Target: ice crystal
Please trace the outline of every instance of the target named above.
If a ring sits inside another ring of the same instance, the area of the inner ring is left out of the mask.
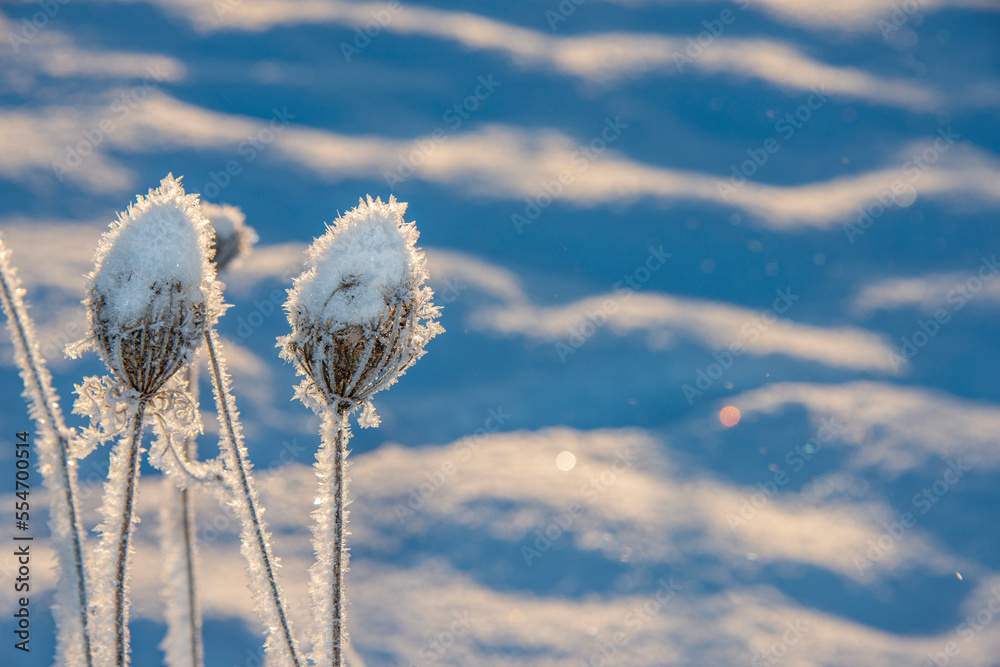
[[[52,378],[40,353],[37,334],[23,299],[24,290],[9,260],[9,252],[0,238],[0,296],[15,352],[14,357],[24,385],[23,393],[38,434],[35,444],[39,453],[39,468],[48,492],[52,537],[59,580],[56,589],[54,612],[57,629],[56,664],[68,667],[92,667],[92,632],[87,613],[89,602],[89,583],[85,567],[85,536],[79,514],[77,473],[72,461],[71,445],[74,435],[64,422],[59,399],[52,385]]]
[[[277,667],[301,667],[298,644],[286,612],[285,595],[276,576],[281,563],[274,554],[269,533],[252,473],[252,467],[244,442],[236,403],[231,391],[232,383],[219,348],[219,339],[214,329],[209,329],[206,342],[221,433],[220,447],[225,465],[224,482],[228,490],[228,503],[241,523],[241,551],[246,560],[249,586],[256,608],[267,630],[265,649],[269,662]]]
[[[118,379],[143,396],[152,396],[183,366],[190,361],[201,340],[205,326],[216,319],[221,309],[221,295],[209,257],[210,228],[200,212],[196,195],[186,195],[179,181],[169,174],[155,190],[128,207],[102,239],[95,256],[95,268],[89,277],[87,305],[91,327],[91,339],[106,365]]]
[[[79,434],[65,426],[21,296],[23,292],[0,240],[0,291],[32,415],[38,424],[42,471],[52,494],[52,524],[62,576],[56,612],[59,635],[56,661],[69,667],[126,666],[130,663],[129,617],[131,566],[144,428],[151,424],[157,437],[150,451],[150,461],[169,475],[183,490],[195,483],[217,492],[235,511],[242,525],[242,552],[247,560],[251,591],[268,633],[265,648],[268,665],[298,667],[304,665],[277,578],[280,562],[274,555],[248,458],[214,324],[224,309],[216,273],[247,249],[256,238],[237,207],[210,208],[214,230],[202,213],[196,196],[186,195],[178,180],[168,175],[155,190],[137,198],[102,237],[88,282],[85,302],[92,327],[86,339],[69,348],[72,355],[94,347],[111,373],[82,380],[73,411],[90,419]],[[163,647],[170,664],[201,665],[200,617],[194,593],[193,517],[187,504],[163,509],[164,542],[183,532],[186,547],[165,551],[170,591],[167,613],[170,628]],[[100,444],[116,438],[101,506],[100,540],[85,566],[84,533],[76,505],[75,460],[88,455]],[[194,361],[203,340],[206,345],[222,431],[220,458],[198,462],[192,443],[202,429],[196,397],[176,374]]]
[[[436,320],[440,312],[431,302],[432,291],[423,285],[427,277],[424,254],[415,245],[419,235],[414,224],[403,221],[406,205],[390,197],[388,204],[370,197],[336,220],[309,248],[306,271],[294,281],[286,306],[292,333],[279,339],[283,359],[297,363],[298,374],[306,376],[298,394],[311,407],[344,405],[352,408],[367,402],[374,393],[390,385],[423,354],[426,342],[443,330]],[[375,415],[366,407],[365,424],[374,423]]]
[[[97,663],[126,667],[129,662],[130,563],[134,549],[135,507],[143,448],[142,435],[146,419],[151,419],[159,437],[150,460],[177,478],[186,476],[199,481],[221,478],[221,466],[187,464],[182,440],[200,430],[196,406],[183,387],[166,387],[178,371],[194,359],[205,333],[222,312],[221,291],[209,258],[210,226],[201,214],[197,197],[185,193],[179,181],[169,174],[156,189],[136,199],[103,236],[95,254],[95,268],[89,276],[86,301],[91,327],[89,337],[73,351],[95,346],[113,378],[89,379],[77,387],[75,411],[90,416],[91,424],[84,430],[76,453],[85,453],[108,438],[120,437],[111,455],[111,462],[102,500],[101,539],[95,551],[95,598],[93,618]]]
[[[296,397],[322,417],[322,443],[316,460],[317,490],[313,532],[316,561],[311,571],[310,593],[313,605],[312,660],[315,664],[342,667],[347,638],[345,577],[350,559],[346,545],[348,517],[347,509],[349,414],[363,404],[360,426],[376,426],[379,422],[370,398],[378,391],[391,385],[423,354],[426,342],[444,329],[435,321],[440,314],[431,301],[432,291],[423,285],[427,277],[424,254],[415,246],[418,236],[414,223],[404,222],[405,205],[391,197],[387,203],[369,198],[338,219],[309,248],[306,270],[296,280],[285,305],[293,332],[279,339],[282,358],[297,364],[297,374],[306,376],[296,389]]]

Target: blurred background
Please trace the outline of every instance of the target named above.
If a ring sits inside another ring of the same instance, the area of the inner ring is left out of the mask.
[[[331,0],[44,0],[0,7],[0,229],[20,270],[64,407],[72,405],[74,381],[104,372],[95,357],[66,361],[62,347],[84,336],[83,286],[98,239],[116,214],[171,172],[204,201],[239,206],[260,237],[254,252],[224,277],[229,309],[219,326],[298,628],[304,631],[317,419],[291,399],[295,371],[278,359],[274,338],[287,332],[283,300],[311,239],[366,194],[408,202],[407,220],[417,221],[446,331],[395,387],[375,397],[382,427],[356,431],[352,443],[350,615],[351,665],[964,665],[1000,666],[999,388],[997,215],[1000,210],[1000,6],[993,0],[733,0],[597,0],[358,2]],[[260,665],[261,630],[249,600],[234,518],[208,495],[198,501],[207,662],[212,667]],[[134,584],[134,665],[162,664],[163,617],[157,523],[162,476],[144,466]],[[4,664],[49,665],[53,654],[51,545],[36,515],[32,653],[12,649],[13,557],[2,559]],[[3,335],[0,425],[4,519],[0,538],[13,542],[13,433],[31,428],[7,335]],[[106,447],[79,464],[91,530],[108,455]],[[218,429],[211,403],[204,402],[203,455],[213,456]]]

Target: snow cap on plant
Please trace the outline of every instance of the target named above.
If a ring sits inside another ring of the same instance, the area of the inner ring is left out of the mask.
[[[240,207],[226,204],[217,204],[201,202],[202,215],[208,220],[213,232],[212,242],[210,248],[210,261],[215,264],[217,273],[221,274],[238,259],[249,254],[251,247],[258,239],[255,230],[245,224],[245,215]]]
[[[89,338],[72,353],[93,344],[109,369],[119,380],[140,395],[152,396],[182,367],[189,362],[200,345],[206,325],[218,318],[222,308],[222,298],[213,266],[209,263],[211,230],[199,209],[198,196],[186,194],[179,180],[170,174],[146,196],[139,195],[104,235],[95,253],[95,268],[89,276],[86,304],[91,327]]]
[[[299,374],[306,376],[296,395],[317,411],[332,407],[350,410],[365,403],[364,425],[378,424],[369,400],[374,393],[394,383],[424,352],[425,343],[444,330],[436,320],[440,310],[430,302],[434,293],[424,283],[427,277],[424,253],[414,246],[419,236],[414,223],[403,221],[406,205],[390,197],[388,204],[370,197],[339,218],[310,246],[305,270],[295,281],[285,306],[293,333],[279,338],[282,359],[296,363]]]

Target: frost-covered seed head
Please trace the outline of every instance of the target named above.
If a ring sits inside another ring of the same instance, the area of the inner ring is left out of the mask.
[[[91,337],[108,369],[119,379],[141,395],[152,396],[189,360],[199,346],[206,326],[217,318],[221,310],[221,295],[209,257],[210,228],[200,212],[197,195],[186,195],[179,181],[169,174],[155,190],[137,198],[103,236],[95,254],[95,268],[89,277],[87,305],[91,327]]]
[[[423,354],[426,342],[444,329],[435,321],[440,312],[431,302],[432,291],[423,285],[427,277],[424,254],[414,246],[419,235],[414,224],[404,222],[405,205],[391,197],[387,203],[369,198],[336,220],[309,248],[305,272],[296,279],[286,304],[292,333],[279,339],[283,359],[297,363],[299,373],[308,376],[303,390],[318,392],[326,404],[353,407],[368,400],[372,394],[388,386]]]
[[[209,221],[214,233],[210,250],[210,261],[215,264],[217,273],[221,274],[236,260],[249,254],[251,247],[258,239],[255,230],[245,224],[245,215],[239,207],[230,205],[201,202],[202,215]]]

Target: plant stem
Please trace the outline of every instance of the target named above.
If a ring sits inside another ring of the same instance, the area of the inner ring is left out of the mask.
[[[239,505],[239,514],[243,523],[243,537],[244,555],[250,564],[251,576],[262,575],[264,582],[253,582],[254,596],[266,598],[256,602],[270,606],[270,616],[277,624],[280,637],[274,637],[275,642],[268,642],[269,646],[279,644],[289,663],[297,667],[301,667],[302,663],[287,614],[280,587],[276,578],[276,564],[258,506],[257,492],[250,474],[249,465],[242,441],[241,430],[235,418],[236,406],[229,387],[229,379],[217,350],[219,341],[213,328],[206,328],[205,336],[220,422],[223,434],[220,444],[225,450],[229,470],[236,478],[229,480],[234,499]],[[267,621],[269,635],[275,635],[276,629]]]
[[[167,497],[161,508],[161,549],[167,561],[167,636],[163,644],[167,663],[173,667],[202,667],[204,663],[204,650],[201,612],[197,594],[197,552],[194,502],[191,489],[169,485],[166,491]],[[196,363],[191,363],[186,370],[188,389],[194,403],[198,402],[198,368]],[[194,437],[184,439],[184,454],[187,461],[195,461],[198,455],[198,444]]]
[[[128,619],[128,564],[135,521],[135,505],[141,461],[140,455],[143,420],[149,398],[144,396],[139,398],[132,420],[132,431],[128,439],[123,438],[116,448],[116,458],[109,473],[110,484],[115,484],[122,472],[124,504],[118,517],[119,525],[111,532],[116,533],[110,543],[117,546],[114,562],[113,578],[110,584],[113,591],[114,638],[115,664],[119,667],[125,667],[129,662]],[[114,500],[117,495],[113,489],[109,491]]]
[[[204,663],[202,628],[200,609],[197,596],[195,562],[195,536],[196,532],[194,508],[189,489],[181,489],[180,494],[182,521],[182,538],[185,556],[184,565],[187,575],[187,590],[190,646],[191,658],[190,662],[193,667],[201,667]],[[194,447],[189,447],[188,455],[197,454],[196,444],[192,438],[191,443]]]
[[[345,623],[346,618],[344,576],[348,569],[349,551],[346,546],[348,512],[346,508],[347,494],[346,458],[349,435],[348,418],[351,404],[338,403],[335,415],[325,418],[322,430],[322,442],[315,466],[318,484],[317,495],[319,506],[314,512],[314,544],[317,560],[312,570],[312,591],[314,611],[314,649],[313,662],[318,665],[340,667],[344,665]],[[331,439],[331,433],[335,428],[337,434]]]
[[[92,667],[93,661],[87,611],[88,605],[84,559],[84,537],[77,504],[77,476],[70,464],[69,445],[72,434],[65,425],[44,359],[38,353],[34,325],[22,302],[20,282],[8,261],[8,251],[0,238],[0,287],[9,330],[16,352],[14,356],[25,386],[24,394],[37,429],[43,436],[36,442],[40,451],[40,467],[47,486],[51,492],[52,530],[57,549],[60,576],[68,580],[57,588],[71,591],[66,604],[56,612],[59,622],[57,658],[68,665],[82,664]]]
[[[333,566],[334,582],[333,599],[335,608],[332,664],[338,667],[342,667],[343,663],[342,649],[346,632],[344,628],[345,614],[344,605],[345,599],[344,576],[348,563],[349,553],[346,547],[346,526],[347,522],[346,497],[346,452],[348,411],[341,406],[338,409],[338,425],[334,465],[336,493],[334,531],[335,556]]]

